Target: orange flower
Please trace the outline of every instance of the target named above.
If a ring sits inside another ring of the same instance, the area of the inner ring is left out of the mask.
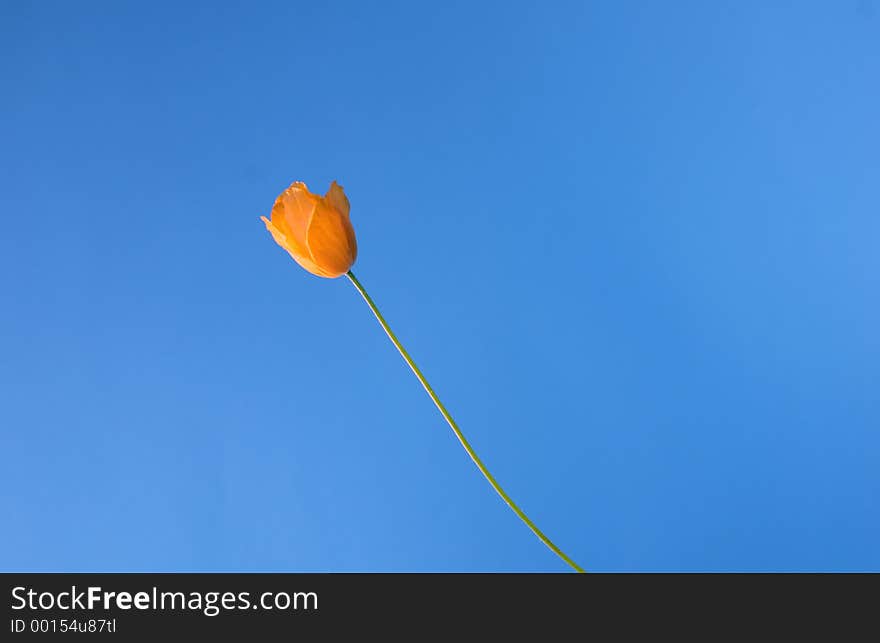
[[[295,182],[277,198],[271,213],[271,220],[261,217],[277,244],[284,248],[298,264],[311,273],[321,277],[334,278],[347,273],[355,261],[357,254],[357,243],[349,215],[350,206],[342,187],[333,180],[326,195],[322,196],[311,193],[303,182]]]

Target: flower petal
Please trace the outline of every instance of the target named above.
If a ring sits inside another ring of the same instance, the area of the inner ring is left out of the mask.
[[[313,261],[333,277],[338,277],[346,273],[354,263],[357,253],[357,248],[352,228],[348,216],[342,215],[335,207],[331,207],[328,203],[323,202],[318,205],[313,216],[307,232],[307,244]]]
[[[306,270],[319,276],[326,277],[330,276],[327,272],[320,268],[312,259],[306,248],[300,246],[272,221],[263,216],[261,218],[277,244],[286,250],[297,263]]]
[[[343,188],[334,180],[331,184],[324,198],[328,203],[332,207],[339,211],[343,215],[348,217],[350,213],[350,205],[347,197],[344,192]]]
[[[276,218],[284,221],[279,227],[301,247],[306,248],[306,234],[312,217],[321,197],[310,192],[305,184],[301,182],[295,182],[277,198],[272,213],[272,219],[278,225]]]

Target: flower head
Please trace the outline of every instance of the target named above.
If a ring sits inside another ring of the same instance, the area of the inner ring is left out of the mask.
[[[335,278],[345,274],[355,262],[357,254],[357,243],[349,215],[350,206],[342,187],[333,181],[324,197],[311,193],[303,182],[295,182],[277,197],[271,213],[271,219],[261,217],[277,244],[284,248],[298,264],[311,273],[322,277]]]

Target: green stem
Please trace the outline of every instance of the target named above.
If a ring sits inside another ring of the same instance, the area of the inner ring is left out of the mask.
[[[545,545],[575,570],[581,573],[585,571],[556,546],[526,515],[513,501],[498,483],[476,454],[463,434],[424,376],[395,335],[372,299],[353,273],[349,271],[346,275],[361,295],[375,316],[389,338],[422,385],[472,460],[494,489],[505,502]]]

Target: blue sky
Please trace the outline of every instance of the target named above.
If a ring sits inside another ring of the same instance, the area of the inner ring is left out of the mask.
[[[5,302],[0,320],[0,569],[7,571],[564,571],[566,567],[521,524],[480,476],[349,283],[309,276],[275,245],[259,219],[289,182],[300,179],[322,193],[334,178],[346,187],[360,248],[356,271],[498,480],[543,530],[588,571],[671,571],[880,570],[880,298],[880,5],[872,0],[836,2],[307,3],[5,2],[0,7],[0,212],[0,283]]]

